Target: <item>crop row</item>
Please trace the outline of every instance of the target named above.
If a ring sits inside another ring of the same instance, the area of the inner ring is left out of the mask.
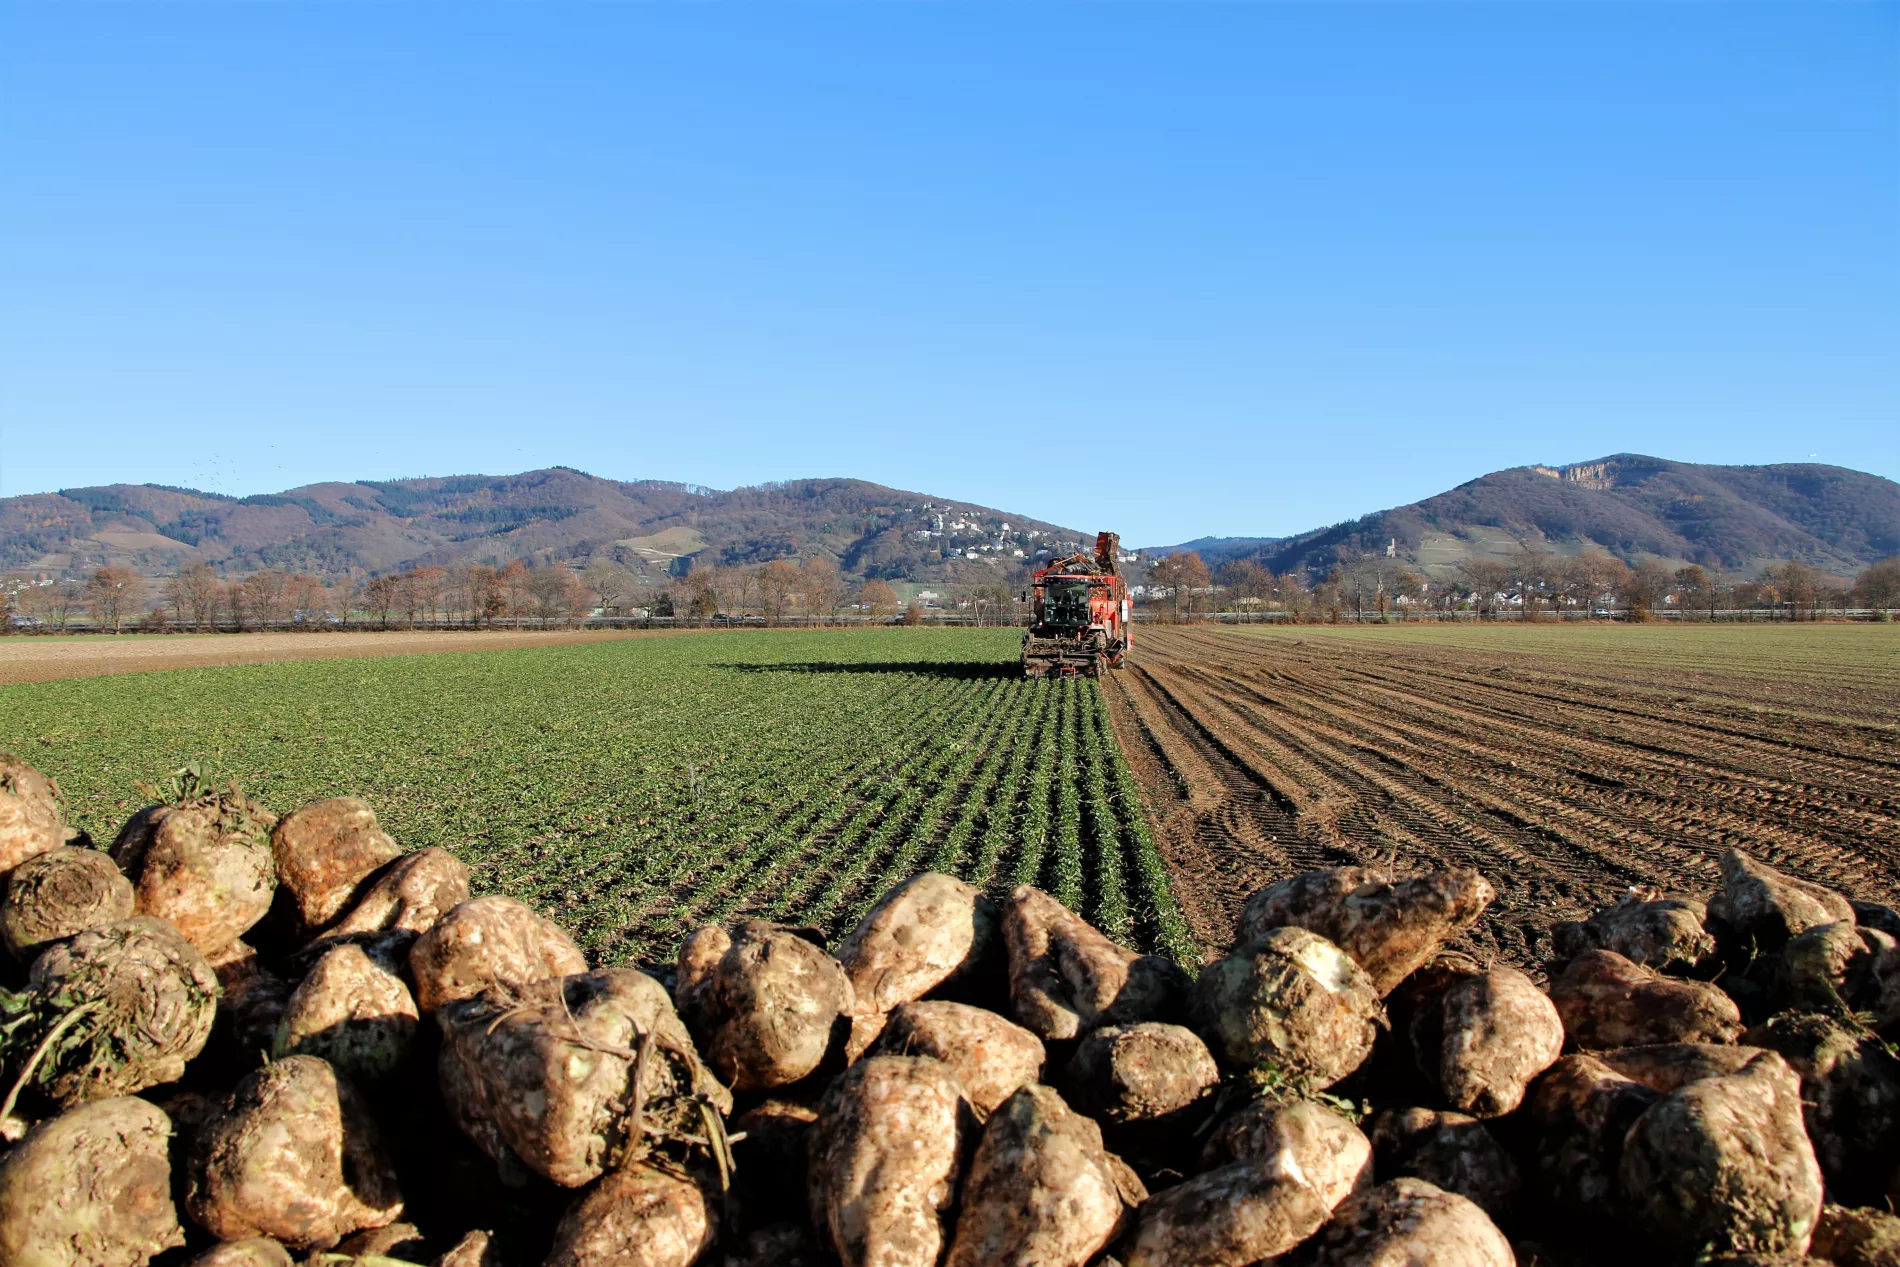
[[[60,778],[74,820],[107,839],[136,803],[125,790],[188,763],[234,777],[263,803],[284,809],[322,794],[364,796],[406,846],[442,845],[465,859],[482,889],[512,894],[561,920],[600,961],[666,958],[692,926],[749,915],[814,925],[835,936],[893,881],[924,866],[956,873],[994,892],[1034,882],[1127,943],[1192,956],[1128,771],[1116,751],[1095,683],[1020,680],[1011,632],[893,630],[688,637],[534,649],[195,670],[0,688],[0,741]]]

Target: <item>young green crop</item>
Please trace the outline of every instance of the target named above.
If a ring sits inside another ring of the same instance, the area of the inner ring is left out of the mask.
[[[749,632],[539,648],[173,671],[0,688],[0,743],[59,779],[72,821],[107,842],[140,801],[134,787],[192,763],[281,812],[318,796],[362,795],[405,847],[445,846],[471,866],[477,889],[519,897],[563,923],[597,961],[667,958],[697,924],[752,914],[817,925],[836,937],[892,882],[924,866],[951,870],[1000,895],[1018,882],[1044,886],[1133,945],[1192,957],[1128,771],[1114,748],[1096,683],[1022,680],[1015,670],[1015,631]]]

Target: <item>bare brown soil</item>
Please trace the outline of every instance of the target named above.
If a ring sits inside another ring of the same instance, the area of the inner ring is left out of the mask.
[[[669,631],[362,631],[307,633],[258,633],[113,637],[17,637],[0,640],[0,685],[195,667],[213,667],[297,660],[418,654],[571,644],[632,637],[671,636]]]
[[[1203,946],[1226,947],[1241,903],[1257,887],[1301,870],[1345,864],[1477,867],[1497,883],[1501,897],[1471,936],[1471,947],[1535,968],[1547,952],[1550,922],[1584,917],[1635,884],[1706,893],[1717,884],[1716,858],[1731,846],[1859,898],[1890,902],[1900,895],[1900,661],[1900,639],[1832,666],[1793,655],[1731,656],[1725,643],[1698,654],[1652,654],[1641,641],[1604,638],[1446,641],[1209,629],[1144,629],[1132,665],[1106,682],[1117,734],[1145,787],[1184,911]]]

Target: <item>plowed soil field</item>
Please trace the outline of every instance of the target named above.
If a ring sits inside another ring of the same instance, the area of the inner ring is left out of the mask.
[[[1636,884],[1703,893],[1717,884],[1716,858],[1731,846],[1854,896],[1889,903],[1900,897],[1900,626],[1430,628],[1398,627],[1355,629],[1144,628],[1130,667],[1107,681],[1112,721],[1156,812],[1157,842],[1175,878],[1178,902],[1203,948],[1226,947],[1243,899],[1257,887],[1300,870],[1345,864],[1478,867],[1497,884],[1501,897],[1470,937],[1471,948],[1535,968],[1548,950],[1551,922],[1582,917]]]

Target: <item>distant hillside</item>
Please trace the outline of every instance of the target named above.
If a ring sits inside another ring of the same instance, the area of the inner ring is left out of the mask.
[[[0,499],[0,569],[57,571],[126,562],[152,575],[197,557],[234,572],[277,566],[328,574],[467,559],[486,561],[580,562],[602,553],[647,574],[681,570],[685,559],[741,566],[821,551],[833,555],[846,575],[932,582],[991,580],[1041,551],[1078,548],[1081,533],[998,510],[848,479],[802,480],[723,492],[657,481],[617,482],[563,467],[514,475],[314,484],[280,493],[239,498],[155,485],[114,485]]]
[[[1530,466],[1495,472],[1420,502],[1287,538],[1207,538],[1152,550],[1156,555],[1196,549],[1210,564],[1236,558],[1255,558],[1274,571],[1329,567],[1343,548],[1378,552],[1395,542],[1398,555],[1437,572],[1474,556],[1507,556],[1525,548],[1572,554],[1595,547],[1632,563],[1649,557],[1692,562],[1726,571],[1751,572],[1767,564],[1797,559],[1837,574],[1848,574],[1879,558],[1900,553],[1900,483],[1865,473],[1816,463],[1751,466],[1700,465],[1621,453],[1604,459],[1561,467]]]

